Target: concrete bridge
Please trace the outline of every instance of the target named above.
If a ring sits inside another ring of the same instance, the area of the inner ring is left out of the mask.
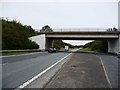
[[[51,47],[52,47],[52,42],[54,39],[67,40],[107,40],[108,42],[108,52],[113,53],[118,53],[120,50],[120,31],[107,31],[107,29],[61,29],[57,30],[59,29],[55,30],[57,29],[53,30],[55,32],[40,32],[39,35],[31,37],[30,39],[34,41],[38,44],[40,45],[40,49],[47,49]]]

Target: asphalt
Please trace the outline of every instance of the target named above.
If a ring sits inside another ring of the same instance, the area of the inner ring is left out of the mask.
[[[99,58],[94,55],[85,53],[74,53],[69,61],[64,64],[63,66],[55,75],[44,87],[45,89],[48,88],[110,88],[110,86],[106,78],[105,73],[103,69],[103,67]]]
[[[28,60],[32,58],[36,58],[36,57],[49,55],[52,53],[42,52],[38,52],[36,53],[25,54],[19,55],[7,56],[3,56],[2,59],[2,64],[7,63],[11,63],[24,60]]]
[[[92,52],[81,52],[80,50],[76,52],[75,51],[78,49],[74,50],[76,49],[70,51],[75,52],[72,55],[72,56],[64,60],[63,61],[61,64],[62,65],[58,64],[59,66],[56,65],[53,69],[50,69],[47,73],[46,71],[46,75],[40,76],[42,77],[36,80],[25,88],[45,88],[43,89],[52,88],[110,88],[112,85],[112,88],[116,88],[120,87],[118,79],[119,79],[120,74],[118,70],[119,70],[120,59],[117,58],[117,56],[115,56],[97,53]],[[24,55],[22,56],[20,55],[12,57],[6,57],[2,60],[4,60],[3,67],[3,88],[15,88],[22,84],[36,75],[44,70],[48,67],[52,65],[56,62],[70,53],[71,52],[65,53],[66,52],[52,53],[48,53],[44,52],[46,53],[38,53],[25,56]],[[108,79],[106,76],[107,73]],[[110,84],[108,81],[109,78]],[[51,74],[52,78],[50,76]]]
[[[118,56],[111,55],[107,55],[103,54],[103,55],[98,54],[97,57],[98,55],[101,59],[104,65],[104,67],[105,69],[111,84],[112,88],[116,88],[120,87],[120,83],[118,83],[118,79],[120,76],[120,70],[119,72],[120,68],[119,66],[120,64],[120,59],[118,58],[116,57]]]
[[[9,57],[4,57],[2,61],[3,61],[2,68],[2,82],[3,80],[2,85],[2,87],[5,88],[17,88],[17,87],[33,77],[41,72],[52,65],[56,62],[60,60],[62,58],[69,54],[70,53],[36,53],[38,54],[22,55],[15,56]]]

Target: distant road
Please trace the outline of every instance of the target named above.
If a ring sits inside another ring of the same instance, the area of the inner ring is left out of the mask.
[[[3,88],[17,88],[17,87],[33,77],[47,68],[67,55],[70,53],[50,53],[44,52],[46,53],[40,53],[25,55],[21,55],[9,57],[3,57],[3,61],[2,59],[3,63],[2,65],[3,71]]]

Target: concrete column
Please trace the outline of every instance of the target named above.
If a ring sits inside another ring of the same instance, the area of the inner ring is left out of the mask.
[[[46,39],[46,50],[49,50],[47,49],[52,48],[53,44],[52,45],[53,40],[51,39]]]
[[[113,40],[109,40],[108,43],[108,52],[111,53],[118,53],[120,48],[119,47],[119,42],[120,40],[118,39],[111,39]]]

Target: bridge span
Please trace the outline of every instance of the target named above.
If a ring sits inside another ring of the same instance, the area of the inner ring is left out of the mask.
[[[61,29],[63,30],[59,29],[61,30],[54,30],[54,32],[39,32],[39,34],[30,38],[30,39],[34,41],[41,46],[40,47],[41,49],[43,45],[45,47],[42,49],[47,49],[51,47],[52,47],[52,42],[54,39],[69,40],[107,40],[108,42],[108,52],[115,53],[116,53],[120,52],[120,31],[108,31],[104,29],[100,30],[101,29],[95,29],[97,30],[94,29],[90,31],[90,28],[88,31],[76,29],[77,30],[65,30]]]
[[[89,40],[104,39],[118,39],[119,37],[119,36],[118,32],[46,32],[48,33],[44,32],[39,33],[41,34],[45,34],[47,39],[57,39],[72,40]]]

